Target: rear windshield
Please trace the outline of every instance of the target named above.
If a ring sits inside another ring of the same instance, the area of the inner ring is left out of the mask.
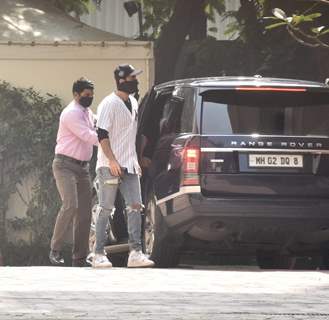
[[[239,134],[281,135],[296,136],[329,136],[329,94],[325,92],[309,93],[311,92],[252,92],[226,91],[212,90],[203,95],[202,129],[202,133],[211,135],[216,134],[224,135]]]

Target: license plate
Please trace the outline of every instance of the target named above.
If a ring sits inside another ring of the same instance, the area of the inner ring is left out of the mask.
[[[252,167],[256,167],[271,168],[275,167],[282,168],[302,168],[303,166],[303,156],[301,155],[284,155],[262,154],[250,154],[249,157],[249,166]]]

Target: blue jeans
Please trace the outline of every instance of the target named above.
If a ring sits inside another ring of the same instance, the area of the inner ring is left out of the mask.
[[[107,225],[112,211],[115,210],[114,205],[118,188],[119,188],[122,195],[125,201],[127,217],[127,225],[129,240],[129,244],[130,250],[142,250],[141,239],[141,212],[142,204],[140,182],[138,174],[130,174],[125,172],[123,176],[119,178],[111,175],[109,168],[105,167],[102,167],[97,170],[97,177],[99,184],[99,203],[97,211],[96,230],[96,236],[95,253],[100,254],[104,253],[104,245]],[[141,208],[137,209],[136,210],[136,206]]]

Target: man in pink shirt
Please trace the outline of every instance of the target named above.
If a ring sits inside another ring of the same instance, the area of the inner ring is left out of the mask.
[[[55,157],[53,163],[53,172],[56,182],[57,188],[61,197],[62,205],[57,217],[51,242],[51,250],[49,256],[50,262],[55,265],[64,265],[64,259],[62,258],[61,251],[66,233],[67,232],[71,222],[73,222],[73,235],[72,266],[84,266],[86,258],[88,254],[88,247],[91,216],[91,204],[92,192],[90,175],[89,170],[89,162],[92,156],[93,146],[98,144],[98,138],[94,126],[93,112],[88,108],[92,104],[94,92],[94,86],[92,82],[82,77],[73,84],[73,93],[74,99],[61,113],[57,138],[57,144],[55,150]]]

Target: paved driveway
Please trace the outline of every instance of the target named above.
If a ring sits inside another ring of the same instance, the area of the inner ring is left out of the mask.
[[[0,269],[0,319],[112,319],[159,319],[181,319],[262,320],[297,319],[301,320],[316,319],[329,319],[329,273],[304,271],[289,272],[271,271],[262,271],[249,267],[236,269],[230,268],[186,269],[137,269],[115,268],[107,270],[97,270],[85,268],[26,267],[21,268],[5,267]]]

